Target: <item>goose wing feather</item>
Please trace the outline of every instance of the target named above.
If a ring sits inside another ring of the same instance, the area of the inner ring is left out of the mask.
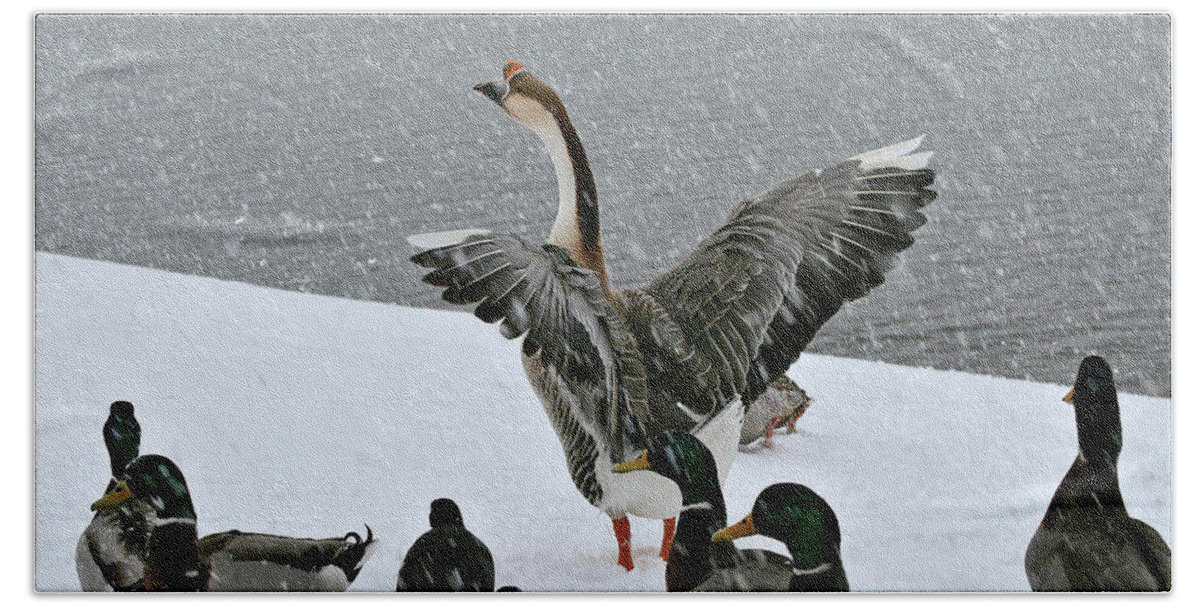
[[[475,234],[458,243],[427,250],[412,257],[413,262],[433,270],[422,278],[427,283],[444,288],[443,300],[463,304],[477,303],[474,315],[489,323],[499,322],[501,333],[510,340],[523,336],[523,355],[537,359],[550,377],[545,381],[571,387],[574,398],[554,400],[554,406],[573,410],[552,415],[559,433],[566,437],[585,433],[607,443],[610,460],[615,463],[630,457],[644,443],[647,414],[645,376],[632,336],[623,326],[594,273],[575,264],[566,250],[553,245],[530,246],[514,234]]]
[[[748,403],[794,362],[822,325],[846,302],[855,300],[883,282],[896,254],[913,244],[911,232],[926,222],[920,209],[937,195],[926,187],[932,184],[934,172],[923,167],[929,153],[907,154],[921,144],[919,138],[789,180],[736,207],[726,222],[671,270],[652,281],[643,291],[655,301],[711,367],[696,386],[707,393],[679,396],[688,407],[710,409],[739,395]],[[678,368],[695,372],[695,365]]]

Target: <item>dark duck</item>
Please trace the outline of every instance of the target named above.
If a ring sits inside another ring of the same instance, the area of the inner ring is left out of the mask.
[[[396,592],[437,592],[494,591],[494,564],[492,555],[485,544],[465,528],[461,511],[452,499],[440,498],[431,502],[429,520],[431,529],[418,537],[405,555],[397,580]]]
[[[1169,591],[1171,587],[1171,551],[1159,533],[1147,524],[1128,515],[1119,484],[1118,458],[1122,449],[1122,429],[1117,394],[1112,371],[1107,362],[1099,356],[1089,356],[1080,363],[1074,386],[1063,399],[1074,407],[1078,442],[1078,455],[1059,485],[1041,522],[1029,544],[1025,556],[1025,571],[1033,591]]]

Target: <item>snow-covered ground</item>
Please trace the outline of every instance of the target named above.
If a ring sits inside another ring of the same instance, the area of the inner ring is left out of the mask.
[[[489,545],[497,563],[497,582],[531,591],[664,589],[664,563],[656,557],[662,524],[633,519],[635,570],[629,574],[617,565],[610,520],[585,502],[569,481],[559,444],[520,369],[517,345],[466,313],[443,312],[280,291],[243,284],[41,253],[36,257],[35,452],[35,588],[46,591],[78,590],[74,561],[75,543],[110,475],[100,431],[111,400],[132,400],[143,429],[142,451],[170,456],[186,474],[204,534],[232,528],[301,536],[334,536],[369,524],[382,541],[352,590],[391,591],[404,550],[427,527],[428,502],[443,495],[459,502],[468,527]],[[1046,384],[805,354],[789,373],[815,400],[795,435],[780,435],[772,451],[753,446],[736,457],[725,490],[731,521],[742,516],[765,485],[786,479],[812,486],[836,509],[841,524],[846,574],[855,590],[1027,590],[1022,553],[1055,488],[1076,454],[1072,409],[1060,401],[1078,362],[1064,360],[1064,384]],[[1171,400],[1121,394],[1125,438],[1120,477],[1129,511],[1171,539]],[[782,545],[760,537],[738,543],[782,551]]]

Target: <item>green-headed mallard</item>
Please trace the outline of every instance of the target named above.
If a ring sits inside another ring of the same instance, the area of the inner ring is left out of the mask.
[[[1025,571],[1033,591],[1168,591],[1171,587],[1171,551],[1159,533],[1145,523],[1128,515],[1119,485],[1117,466],[1122,446],[1122,431],[1117,394],[1111,369],[1103,357],[1089,356],[1081,362],[1073,389],[1062,399],[1074,405],[1079,451],[1078,456],[1059,485],[1043,518],[1028,546],[1025,556]]]
[[[324,539],[295,538],[233,530],[197,538],[195,509],[183,474],[170,459],[157,455],[143,455],[129,463],[111,490],[91,507],[100,512],[118,510],[128,504],[144,503],[152,509],[142,560],[144,564],[143,589],[149,591],[344,591],[373,552],[375,540],[369,529],[365,540],[352,532],[343,537]]]
[[[398,574],[396,592],[433,592],[494,591],[494,565],[492,555],[485,544],[465,528],[460,509],[454,501],[446,498],[440,498],[431,502],[429,520],[431,529],[420,536],[407,551]]]
[[[139,456],[127,466],[122,477],[110,492],[92,504],[92,510],[119,508],[121,504],[133,499],[140,500],[153,507],[155,511],[146,545],[144,584],[146,591],[202,591],[208,588],[209,569],[199,561],[195,510],[183,474],[173,462],[166,457],[150,454]]]
[[[806,486],[793,483],[778,483],[767,487],[757,497],[751,513],[737,523],[717,532],[712,538],[715,542],[723,542],[750,535],[759,534],[784,542],[790,553],[792,573],[788,586],[788,591],[849,591],[848,583],[840,556],[840,530],[836,514],[826,501]]]
[[[523,337],[522,354],[525,371],[562,443],[572,480],[585,499],[612,518],[619,549],[618,563],[632,570],[628,515],[665,520],[661,556],[667,554],[681,498],[674,486],[649,474],[612,475],[610,468],[643,450],[649,437],[666,430],[690,431],[712,451],[722,480],[737,446],[744,409],[795,361],[820,327],[843,305],[881,284],[896,255],[914,242],[910,233],[926,221],[920,209],[934,198],[928,152],[917,152],[921,137],[853,157],[830,168],[792,178],[736,206],[728,220],[672,269],[641,288],[618,291],[609,285],[600,228],[597,190],[583,145],[557,93],[517,63],[507,62],[502,80],[474,87],[542,140],[551,155],[559,187],[558,212],[546,244],[532,246],[516,235],[465,229],[409,237],[409,243],[425,250],[411,260],[432,270],[423,281],[444,288],[443,299],[456,304],[476,304],[475,315],[489,323],[498,322],[507,339]]]
[[[727,525],[727,516],[725,504],[712,455],[703,443],[688,433],[669,431],[652,437],[648,449],[635,458],[615,466],[613,470],[618,473],[646,470],[659,474],[677,484],[683,497],[683,503],[666,570],[666,586],[668,591],[786,591],[792,573],[790,560],[778,554],[759,550],[739,550],[729,543],[713,543],[712,536]]]

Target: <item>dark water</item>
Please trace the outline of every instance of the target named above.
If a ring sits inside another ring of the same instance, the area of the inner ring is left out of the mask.
[[[470,89],[477,82],[499,79],[503,60],[518,59],[561,94],[588,150],[600,193],[610,274],[620,287],[638,285],[667,268],[720,222],[734,203],[800,172],[924,132],[934,151],[940,197],[928,210],[930,220],[883,287],[843,309],[821,332],[810,351],[1067,383],[1084,353],[1101,352],[1115,365],[1123,391],[1170,395],[1170,85],[1170,20],[1164,16],[452,16],[119,16],[40,16],[36,23],[36,249],[311,292],[438,307],[436,291],[421,284],[405,234],[461,227],[486,227],[541,239],[548,231],[557,197],[553,171],[539,141]]]

